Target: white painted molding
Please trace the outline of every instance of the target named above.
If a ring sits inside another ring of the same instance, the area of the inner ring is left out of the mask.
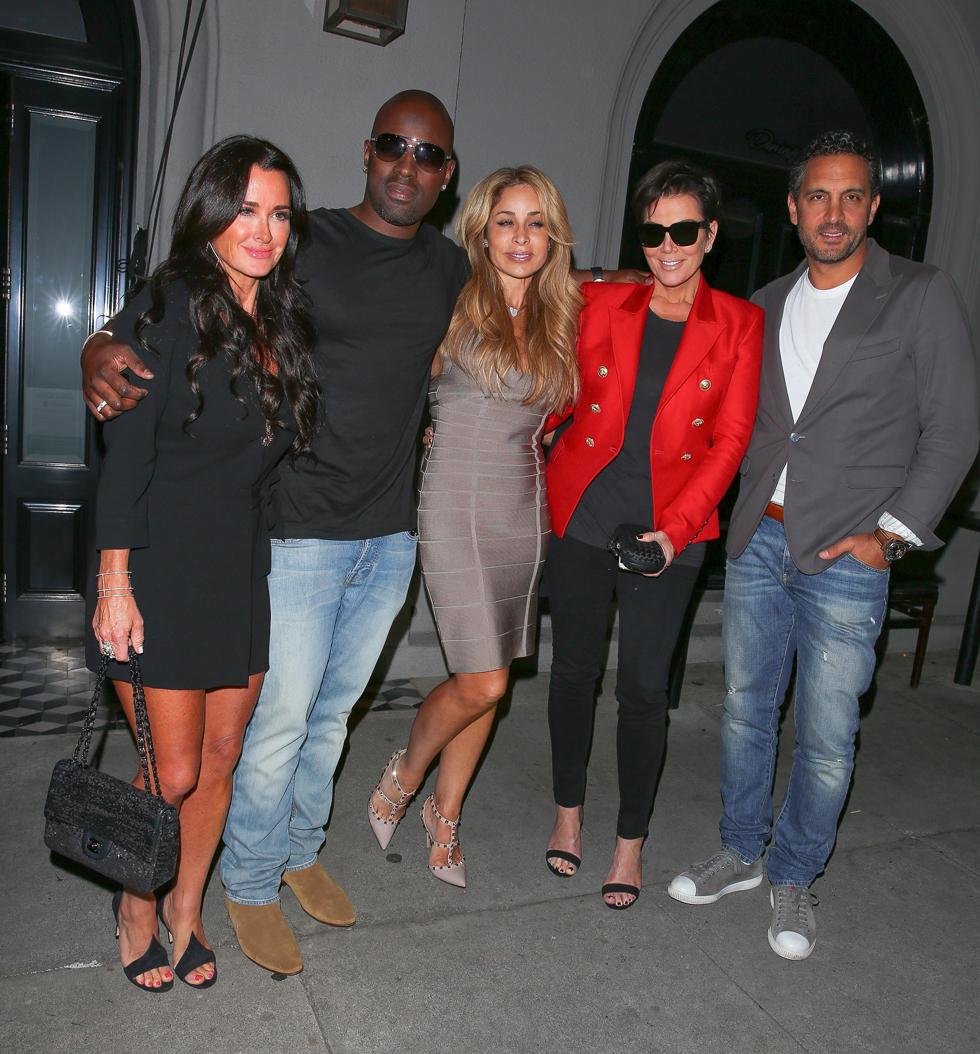
[[[917,0],[858,0],[861,6],[878,21],[902,51],[917,82],[928,116],[933,155],[932,213],[929,226],[925,259],[949,272],[961,288],[971,314],[975,334],[980,334],[980,257],[975,249],[980,239],[980,137],[976,134],[980,120],[980,55],[978,45],[961,19],[955,0],[936,0],[926,5]]]
[[[608,125],[606,159],[600,187],[599,215],[593,252],[590,259],[603,261],[612,268],[618,261],[630,163],[636,124],[649,86],[667,52],[690,23],[711,6],[715,0],[658,0],[644,19],[625,62],[615,94]]]

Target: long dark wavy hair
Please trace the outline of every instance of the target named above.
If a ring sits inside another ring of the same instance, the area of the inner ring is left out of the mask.
[[[182,191],[174,217],[170,254],[154,271],[149,281],[152,304],[140,317],[135,329],[142,347],[153,350],[143,334],[146,327],[159,323],[164,316],[166,287],[181,280],[190,291],[190,315],[200,337],[200,347],[188,359],[185,375],[199,403],[183,424],[187,431],[204,410],[204,400],[198,381],[199,372],[216,356],[227,353],[232,363],[230,387],[247,414],[248,406],[240,391],[242,381],[254,387],[265,420],[279,424],[283,398],[289,404],[297,424],[297,435],[290,449],[290,456],[308,452],[317,427],[319,391],[310,355],[315,333],[307,308],[307,298],[295,274],[296,250],[309,231],[304,189],[295,165],[283,151],[267,141],[245,134],[225,138],[208,150],[194,166]],[[242,308],[209,243],[234,222],[243,204],[252,167],[284,173],[290,188],[291,228],[284,252],[270,274],[259,281],[254,317]],[[276,370],[264,368],[271,361]]]

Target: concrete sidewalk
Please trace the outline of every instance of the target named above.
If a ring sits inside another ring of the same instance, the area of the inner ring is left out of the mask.
[[[980,912],[980,691],[951,685],[952,655],[931,655],[919,690],[908,690],[909,659],[893,654],[877,676],[877,695],[864,721],[854,786],[828,875],[816,883],[818,943],[810,960],[793,964],[773,955],[767,943],[768,887],[729,897],[709,908],[686,907],[666,897],[666,880],[717,846],[717,772],[722,674],[719,666],[689,667],[681,709],[672,717],[667,761],[645,859],[644,892],[626,913],[606,910],[598,894],[612,846],[615,817],[614,703],[608,690],[600,700],[585,822],[583,868],[572,880],[557,880],[545,869],[544,850],[551,818],[545,675],[519,681],[465,809],[461,832],[471,886],[460,892],[434,880],[426,870],[423,834],[414,808],[385,854],[379,851],[365,819],[365,799],[391,751],[405,742],[412,714],[370,712],[353,727],[323,859],[359,907],[354,929],[331,931],[305,916],[287,889],[284,909],[299,935],[307,967],[299,976],[277,981],[243,958],[235,944],[216,877],[205,899],[205,925],[218,953],[220,984],[200,994],[178,983],[170,994],[155,997],[136,992],[120,973],[106,888],[52,860],[41,842],[43,800],[52,764],[72,749],[73,736],[0,739],[3,871],[0,1050],[7,1054],[162,1051],[183,1054],[288,1054],[308,1052],[661,1052],[665,1054],[862,1052],[972,1054],[979,1050],[975,944]],[[132,772],[134,753],[126,732],[109,732],[102,767],[121,775]]]

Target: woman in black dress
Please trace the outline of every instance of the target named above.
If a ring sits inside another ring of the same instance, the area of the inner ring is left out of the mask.
[[[157,912],[170,932],[178,977],[197,988],[209,987],[216,978],[215,958],[205,939],[200,915],[204,885],[226,815],[233,771],[268,662],[269,612],[267,585],[269,546],[261,520],[261,484],[283,455],[306,451],[315,427],[318,395],[309,354],[313,333],[293,271],[297,245],[307,223],[302,185],[290,159],[267,141],[236,135],[217,144],[194,167],[177,206],[170,256],[110,326],[115,339],[141,346],[154,373],[139,408],[105,423],[106,453],[97,491],[96,546],[89,596],[95,599],[88,664],[96,669],[102,652],[113,657],[109,670],[128,719],[133,724],[132,691],[126,662],[130,647],[139,655],[162,792],[180,811],[181,851],[176,879],[160,897],[123,890],[114,897],[121,956],[127,978],[143,990],[166,991],[174,983],[166,954],[157,939]]]

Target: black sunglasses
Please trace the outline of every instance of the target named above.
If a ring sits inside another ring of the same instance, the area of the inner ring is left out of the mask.
[[[413,156],[418,167],[425,172],[436,173],[441,171],[449,159],[445,151],[436,144],[392,133],[382,133],[370,139],[376,157],[383,162],[392,163],[402,158],[409,146],[413,145]]]
[[[710,228],[710,221],[705,220],[699,221],[686,220],[676,222],[668,226],[652,222],[640,224],[638,228],[640,244],[645,247],[654,248],[661,246],[667,233],[675,245],[684,247],[692,245],[697,241],[700,229],[706,230]]]

